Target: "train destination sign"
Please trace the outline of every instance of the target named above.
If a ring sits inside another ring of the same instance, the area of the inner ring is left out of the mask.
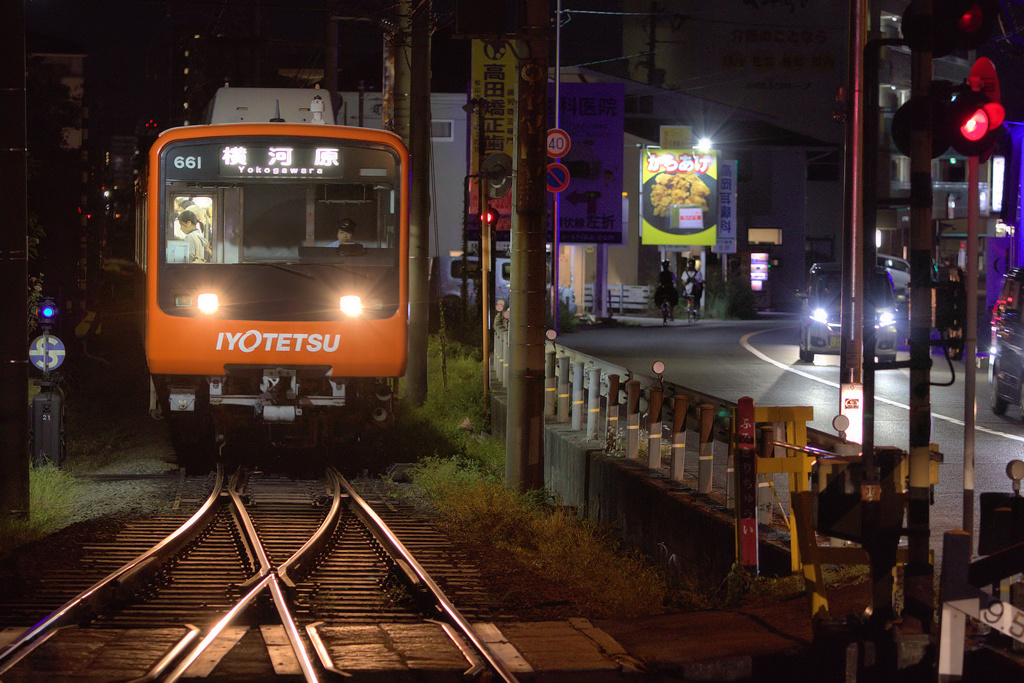
[[[337,140],[283,136],[279,141],[268,143],[265,139],[249,143],[244,139],[234,138],[220,142],[189,143],[168,145],[162,154],[168,179],[184,181],[212,181],[226,178],[276,181],[285,180],[342,180],[352,182],[368,182],[374,179],[392,176],[398,161],[384,149],[370,146],[351,146],[339,145]]]

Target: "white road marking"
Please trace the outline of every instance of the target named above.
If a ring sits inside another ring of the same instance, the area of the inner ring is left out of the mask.
[[[839,383],[823,379],[797,369],[773,359],[756,349],[749,343],[749,339],[755,336],[772,330],[761,330],[745,334],[740,341],[741,345],[752,354],[762,360],[787,372],[792,373],[830,387],[837,389],[841,388]],[[975,430],[984,433],[1024,443],[1024,436],[1011,434],[981,426],[975,425]],[[932,412],[932,417],[962,427],[966,423],[962,420]],[[909,406],[899,402],[876,396],[875,401],[880,402],[909,411]]]

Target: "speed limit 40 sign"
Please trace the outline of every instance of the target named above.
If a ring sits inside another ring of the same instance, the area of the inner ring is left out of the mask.
[[[547,139],[547,152],[548,156],[556,159],[563,157],[569,151],[571,144],[569,136],[564,130],[556,128],[548,130]]]

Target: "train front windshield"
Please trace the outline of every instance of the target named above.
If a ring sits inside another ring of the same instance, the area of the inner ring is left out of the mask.
[[[252,291],[227,297],[235,318],[330,318],[333,312],[320,311],[319,292],[353,293],[372,303],[376,318],[394,314],[399,302],[401,232],[400,157],[393,149],[380,143],[332,137],[227,137],[172,141],[161,151],[161,187],[158,261],[160,267],[159,304],[171,315],[191,315],[188,297],[180,295],[200,281],[217,282],[226,289],[243,280],[224,273],[246,273],[244,280]],[[284,301],[283,291],[315,299],[306,306]],[[297,278],[310,281],[305,288],[293,281]],[[273,301],[279,301],[281,311],[274,311]]]

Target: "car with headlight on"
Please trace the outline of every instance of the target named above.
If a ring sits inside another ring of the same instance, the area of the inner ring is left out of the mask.
[[[1024,268],[1011,268],[1003,277],[998,298],[992,310],[989,379],[992,390],[990,404],[992,412],[997,415],[1003,415],[1009,405],[1017,405],[1024,418]]]
[[[811,268],[806,291],[798,292],[798,297],[803,300],[800,322],[799,359],[812,364],[817,354],[838,355],[841,351],[841,313],[842,263],[816,263]],[[898,332],[896,323],[895,298],[891,278],[884,268],[877,268],[865,283],[865,316],[870,316],[874,321],[875,335],[875,356],[881,362],[894,361],[896,357]]]

